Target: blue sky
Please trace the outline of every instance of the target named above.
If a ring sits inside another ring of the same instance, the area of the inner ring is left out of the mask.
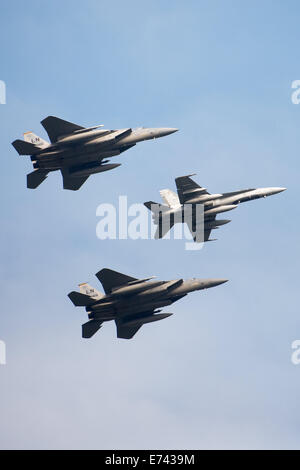
[[[299,281],[299,143],[300,107],[291,103],[291,83],[300,77],[297,57],[299,4],[295,1],[191,1],[113,2],[91,1],[14,1],[2,1],[0,24],[1,53],[0,79],[7,83],[7,105],[0,105],[0,132],[2,212],[1,259],[2,313],[0,317],[0,337],[7,345],[7,366],[0,366],[0,448],[85,448],[114,449],[137,448],[299,448],[300,414],[298,403],[300,367],[291,364],[291,342],[300,338],[300,324],[298,303]],[[213,193],[251,187],[282,186],[289,188],[285,193],[241,206],[232,213],[232,222],[215,233],[219,241],[207,244],[200,252],[184,251],[184,241],[126,240],[99,241],[96,237],[96,207],[102,202],[117,204],[119,194],[128,196],[129,203],[157,200],[160,188],[174,188],[174,177],[196,172],[195,179]],[[177,127],[181,130],[170,137],[143,143],[114,160],[123,166],[105,174],[92,176],[79,192],[62,191],[61,175],[53,174],[36,190],[26,190],[26,174],[32,169],[28,158],[18,156],[10,143],[28,129],[46,138],[39,122],[50,114],[87,126],[103,123],[108,128],[144,126],[155,127]],[[145,326],[131,342],[116,339],[114,324],[108,324],[90,341],[81,340],[81,324],[86,321],[84,309],[75,309],[66,295],[84,280],[98,287],[94,273],[104,266],[139,277],[154,275],[162,279],[198,277],[225,277],[231,281],[214,289],[194,293],[171,307],[172,317],[160,323]]]

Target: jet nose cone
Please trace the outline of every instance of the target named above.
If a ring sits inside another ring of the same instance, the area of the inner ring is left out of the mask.
[[[274,194],[282,192],[286,190],[288,188],[280,187],[276,187],[278,188],[273,188],[274,192]]]
[[[180,129],[174,128],[159,128],[158,131],[158,137],[161,137],[169,135],[178,131]]]
[[[224,283],[228,282],[228,279],[208,279],[203,281],[203,287],[201,288],[205,289],[213,287],[215,287]]]
[[[277,194],[286,190],[288,188],[280,187],[273,187],[269,188],[265,188],[264,190],[262,190],[265,195],[267,196]]]

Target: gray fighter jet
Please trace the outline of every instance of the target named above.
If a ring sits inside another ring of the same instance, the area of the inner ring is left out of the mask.
[[[24,133],[24,140],[15,140],[12,144],[20,155],[30,155],[35,170],[27,176],[27,188],[36,189],[46,178],[49,172],[58,170],[62,173],[64,189],[78,190],[91,174],[107,171],[119,167],[119,163],[108,163],[107,158],[116,156],[136,145],[136,143],[169,135],[178,130],[174,128],[139,128],[133,129],[129,128],[114,130],[104,130],[102,125],[86,128],[50,115],[41,122],[49,137],[51,144],[31,132]]]
[[[205,188],[200,186],[189,177],[194,175],[189,175],[176,178],[175,180],[178,194],[168,189],[160,190],[160,195],[166,204],[159,204],[152,201],[145,202],[144,205],[153,212],[153,218],[154,224],[158,225],[155,235],[156,239],[164,237],[175,223],[187,223],[187,224],[195,242],[202,242],[211,241],[210,236],[211,230],[216,229],[232,220],[225,219],[220,221],[216,219],[216,215],[235,209],[239,203],[245,202],[279,193],[287,188],[276,187],[252,189],[247,189],[220,194],[210,194]],[[196,209],[201,207],[202,213]]]
[[[170,305],[185,296],[190,292],[217,286],[228,281],[224,279],[196,279],[186,280],[180,279],[168,281],[152,281],[153,278],[139,279],[105,268],[99,271],[96,275],[103,287],[105,295],[101,293],[86,283],[79,284],[80,292],[73,291],[67,294],[75,306],[85,306],[90,321],[82,325],[82,337],[91,338],[101,327],[103,322],[114,320],[116,324],[118,338],[131,339],[143,324],[154,322],[169,317],[172,313],[161,313],[160,308]]]

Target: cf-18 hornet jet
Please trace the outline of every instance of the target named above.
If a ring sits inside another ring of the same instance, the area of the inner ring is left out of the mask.
[[[214,287],[227,281],[223,279],[196,279],[186,280],[180,279],[168,281],[151,280],[154,278],[138,279],[106,268],[99,271],[96,275],[103,287],[105,295],[85,283],[79,284],[80,292],[73,291],[67,294],[75,306],[85,306],[90,321],[82,325],[82,338],[91,338],[101,327],[103,322],[114,320],[116,324],[118,338],[131,339],[144,324],[154,322],[169,317],[172,313],[161,313],[161,308],[172,304],[193,291]]]
[[[36,189],[46,178],[49,172],[58,170],[62,173],[64,189],[78,190],[91,174],[107,171],[119,167],[119,163],[109,164],[107,158],[116,156],[136,145],[136,143],[169,135],[178,130],[174,128],[139,128],[133,129],[129,128],[114,130],[104,130],[101,125],[86,128],[53,116],[49,116],[41,122],[49,137],[51,144],[31,132],[24,133],[24,140],[15,140],[12,144],[20,155],[30,155],[35,170],[27,176],[27,188]]]
[[[155,235],[156,239],[164,237],[175,223],[187,223],[187,224],[195,242],[202,242],[211,241],[210,236],[211,230],[215,229],[231,221],[227,219],[216,219],[216,215],[235,209],[239,203],[245,202],[279,193],[287,188],[276,187],[252,189],[247,189],[220,194],[210,194],[205,188],[200,186],[189,177],[194,175],[189,175],[176,178],[175,180],[178,194],[168,189],[160,190],[160,195],[166,204],[159,204],[152,201],[145,202],[144,205],[153,212],[153,218],[154,224],[158,225]],[[201,207],[202,212],[196,210]]]

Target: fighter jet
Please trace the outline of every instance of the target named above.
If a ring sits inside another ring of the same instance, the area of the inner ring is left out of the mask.
[[[27,188],[36,189],[46,178],[49,172],[58,170],[62,173],[64,189],[77,190],[81,187],[90,175],[114,169],[121,165],[117,163],[108,163],[107,158],[116,156],[136,145],[136,143],[165,136],[173,133],[179,130],[174,128],[145,128],[141,127],[135,129],[127,128],[115,130],[104,130],[101,125],[86,128],[50,115],[40,122],[48,134],[51,144],[32,132],[24,133],[24,140],[15,140],[12,144],[20,155],[30,155],[35,170],[27,176]]]
[[[172,313],[161,313],[161,308],[172,304],[191,292],[217,286],[228,281],[224,279],[193,279],[187,280],[179,279],[168,281],[151,280],[154,278],[139,279],[105,268],[96,274],[104,289],[105,295],[86,283],[79,284],[80,292],[72,291],[67,295],[75,306],[84,306],[88,314],[89,321],[82,325],[82,338],[90,338],[99,330],[104,322],[115,320],[118,338],[131,339],[144,324],[154,322],[169,317]]]
[[[287,189],[286,188],[276,187],[252,189],[247,189],[220,194],[210,194],[205,188],[200,186],[189,177],[194,175],[189,175],[176,178],[175,180],[178,194],[168,189],[160,190],[160,195],[166,204],[159,204],[152,201],[145,202],[144,205],[153,212],[153,220],[154,224],[158,225],[154,238],[156,239],[163,238],[173,226],[176,223],[187,223],[189,229],[193,237],[194,241],[199,242],[211,241],[210,236],[212,230],[232,221],[227,219],[221,220],[215,218],[218,214],[230,211],[236,208],[239,203],[245,202],[279,193]],[[201,207],[202,213],[196,210]]]

